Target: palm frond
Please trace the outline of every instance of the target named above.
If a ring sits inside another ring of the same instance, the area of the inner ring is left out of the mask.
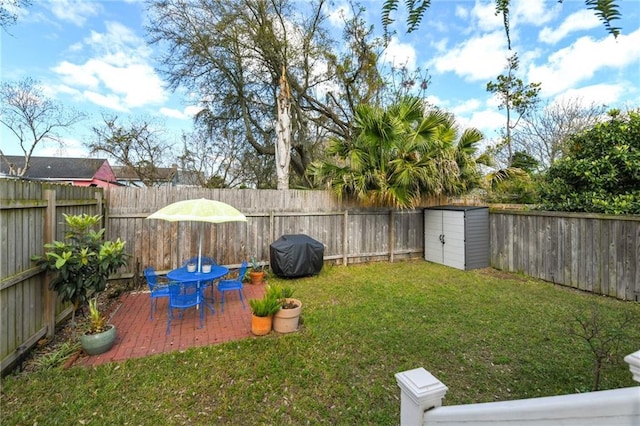
[[[621,29],[620,27],[613,26],[612,22],[616,20],[620,19],[621,15],[618,9],[618,5],[615,0],[585,0],[586,8],[593,10],[596,15],[603,23],[608,32],[616,38],[617,38],[620,33]]]
[[[419,2],[415,0],[405,0],[406,5],[409,13],[407,20],[408,27],[407,32],[410,33],[417,29],[421,21],[425,11],[430,5],[430,0],[423,0]]]

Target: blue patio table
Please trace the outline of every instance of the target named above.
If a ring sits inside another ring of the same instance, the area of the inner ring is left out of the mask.
[[[197,282],[198,290],[201,291],[201,283],[206,282],[211,282],[228,274],[229,270],[226,267],[218,265],[211,265],[211,271],[207,273],[201,271],[199,272],[189,272],[185,266],[169,271],[166,276],[169,280],[186,283],[187,282]],[[207,302],[207,300],[201,292],[202,299],[213,314],[215,309]]]

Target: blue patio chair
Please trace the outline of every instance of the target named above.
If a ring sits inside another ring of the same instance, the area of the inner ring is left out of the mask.
[[[171,322],[174,317],[174,310],[180,310],[180,319],[182,319],[185,310],[194,307],[199,310],[200,320],[200,328],[203,328],[204,316],[204,305],[202,295],[198,288],[197,282],[185,282],[181,283],[170,283],[169,288],[169,296],[167,328],[167,334],[170,334],[170,330]]]
[[[230,291],[237,290],[244,309],[246,309],[242,291],[243,287],[243,280],[247,270],[247,262],[243,261],[240,268],[238,273],[238,277],[234,279],[230,279],[222,280],[218,281],[217,288],[221,295],[221,312],[225,312],[224,311],[225,292]]]
[[[169,297],[169,291],[168,282],[164,282],[162,283],[158,281],[158,274],[156,274],[154,267],[148,267],[144,269],[144,273],[150,292],[150,319],[153,320],[153,315],[154,311],[157,311],[157,302],[158,298],[165,297]]]

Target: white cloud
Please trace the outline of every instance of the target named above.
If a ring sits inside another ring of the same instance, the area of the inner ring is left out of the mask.
[[[92,31],[90,36],[83,41],[92,51],[94,56],[81,63],[73,63],[65,60],[52,68],[67,86],[84,92],[87,100],[101,106],[119,111],[128,111],[132,108],[165,102],[168,97],[163,87],[163,83],[150,63],[150,51],[143,39],[137,36],[128,28],[118,23],[109,22],[104,33]],[[74,51],[79,49],[74,45]]]
[[[405,43],[400,43],[396,37],[393,37],[384,53],[382,60],[383,62],[387,62],[396,67],[405,66],[410,70],[414,70],[416,67],[416,53],[415,49],[411,44]]]
[[[539,34],[538,39],[544,43],[553,44],[557,43],[568,35],[574,32],[592,29],[599,26],[600,22],[593,12],[585,9],[572,14],[565,19],[557,28],[546,27],[541,30]]]
[[[168,108],[164,107],[160,108],[160,114],[167,117],[182,120],[188,120],[192,119],[195,115],[203,109],[202,107],[193,105],[194,106],[187,106],[181,111],[177,109],[173,108]]]
[[[190,117],[192,117],[196,115],[198,113],[204,109],[200,106],[194,105],[190,106],[187,106],[184,110],[184,114]]]
[[[427,103],[431,105],[446,109],[448,104],[448,101],[440,99],[440,98],[434,95],[429,95],[425,98],[424,98]]]
[[[455,9],[455,16],[457,16],[457,17],[465,20],[468,18],[469,14],[469,10],[465,7],[458,4]]]
[[[575,89],[570,89],[560,94],[554,98],[554,102],[560,102],[573,99],[580,99],[584,105],[593,104],[600,104],[611,105],[617,103],[621,97],[629,88],[622,84],[606,84],[602,83]]]
[[[430,70],[440,73],[453,72],[469,81],[477,81],[488,80],[501,73],[505,65],[506,39],[502,31],[496,31],[477,37],[468,39],[453,48],[443,55],[438,57],[429,64]]]
[[[105,21],[106,32],[102,33],[92,30],[90,36],[85,39],[84,43],[90,47],[97,54],[105,56],[117,55],[120,53],[126,53],[125,58],[129,55],[129,61],[138,61],[142,59],[148,59],[151,54],[151,50],[147,45],[144,39],[136,35],[134,31],[127,27],[117,22]]]
[[[187,118],[184,112],[171,108],[162,107],[159,111],[161,115],[171,118],[179,119],[182,120]]]
[[[455,106],[450,110],[455,114],[464,114],[473,111],[477,110],[481,105],[481,101],[477,99],[474,98],[464,101],[460,104]]]
[[[114,110],[124,112],[128,112],[128,109],[122,105],[121,99],[117,96],[112,94],[104,94],[92,91],[84,91],[83,96],[90,102],[103,107]]]
[[[484,140],[481,144],[479,148],[484,149],[497,134],[504,125],[506,120],[505,117],[495,110],[480,110],[472,112],[471,114],[456,114],[456,122],[461,132],[470,128],[475,128],[483,132]]]
[[[70,137],[64,137],[62,140],[60,145],[44,147],[41,151],[37,152],[39,156],[51,156],[64,157],[79,158],[86,157],[89,155],[86,147],[84,146],[82,141],[78,139]]]
[[[104,10],[99,2],[93,2],[82,0],[56,0],[48,3],[51,11],[55,17],[61,20],[73,23],[75,25],[81,27],[86,23],[88,17],[95,16]]]
[[[550,55],[546,64],[538,66],[533,65],[529,67],[529,81],[542,82],[541,92],[542,96],[551,96],[574,87],[580,83],[591,79],[597,71],[603,71],[609,69],[614,72],[628,66],[640,63],[640,29],[627,35],[620,35],[617,40],[612,37],[608,36],[600,40],[594,40],[588,36],[580,38],[570,46],[559,50]],[[617,78],[612,73],[611,78]]]
[[[347,4],[343,4],[334,8],[332,12],[328,16],[329,23],[334,26],[340,28],[344,27],[345,20],[352,19],[353,15],[350,9]]]
[[[503,29],[503,23],[502,16],[497,16],[495,13],[495,2],[486,0],[476,0],[473,8],[471,9],[470,16],[476,20],[475,25],[479,30],[487,32],[493,31],[497,29]]]
[[[92,88],[97,88],[99,84],[99,80],[96,77],[93,72],[87,72],[85,67],[73,64],[66,61],[64,61],[52,69],[53,71],[63,76],[63,81],[67,82],[72,86],[82,86]]]
[[[512,28],[516,28],[521,25],[528,24],[538,26],[542,25],[557,17],[561,9],[561,5],[555,2],[551,8],[546,7],[548,3],[543,1],[520,0],[511,3],[510,12],[510,23]]]

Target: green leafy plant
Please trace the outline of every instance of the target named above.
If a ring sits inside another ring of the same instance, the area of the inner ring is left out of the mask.
[[[72,354],[79,350],[80,346],[79,343],[64,342],[59,348],[54,351],[42,356],[36,360],[36,364],[39,368],[44,369],[48,369],[55,368],[59,366],[65,362]]]
[[[257,259],[257,257],[253,256],[251,258],[251,271],[254,272],[262,272],[264,271],[264,267]]]
[[[267,287],[266,291],[269,297],[277,299],[282,309],[288,309],[295,308],[299,304],[286,300],[292,297],[294,293],[294,289],[289,286],[282,286],[275,284]]]
[[[252,311],[255,316],[262,317],[270,316],[274,314],[281,308],[281,303],[277,291],[274,286],[268,286],[264,295],[261,299],[250,299],[249,301]]]
[[[294,293],[294,289],[289,286],[283,286],[282,289],[281,293],[283,298],[290,298],[292,297]]]
[[[640,109],[622,113],[617,110],[611,110],[608,120],[597,124],[590,129],[578,134],[572,135],[568,144],[567,153],[563,158],[553,163],[547,172],[541,188],[541,196],[542,208],[555,211],[577,211],[620,215],[625,214],[640,214]]]
[[[109,276],[119,268],[127,264],[128,255],[125,251],[125,243],[118,238],[116,241],[104,241],[105,228],[95,231],[95,229],[101,222],[101,215],[64,215],[65,220],[70,229],[65,236],[65,241],[56,241],[44,245],[45,251],[44,256],[33,256],[32,260],[42,269],[55,274],[49,285],[50,289],[57,292],[64,302],[71,302],[74,306],[74,314],[78,307],[86,303],[89,298],[105,289]]]
[[[97,304],[97,298],[93,298],[88,301],[89,311],[90,315],[89,316],[90,321],[89,324],[89,330],[86,332],[89,334],[95,334],[100,333],[106,330],[107,326],[107,319],[99,310]]]

